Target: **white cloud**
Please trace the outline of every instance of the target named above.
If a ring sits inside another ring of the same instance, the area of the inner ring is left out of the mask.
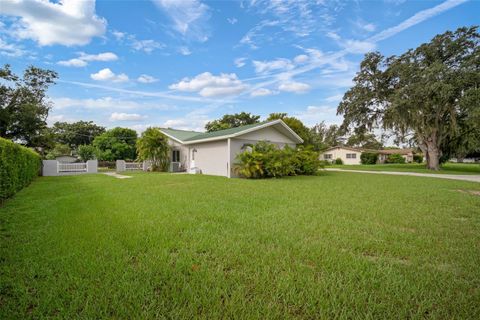
[[[294,66],[290,60],[288,59],[283,58],[279,58],[271,61],[253,61],[253,64],[255,68],[255,72],[261,74],[269,73],[275,71],[283,71],[290,70],[294,68]]]
[[[221,74],[218,76],[214,76],[209,72],[205,72],[193,78],[183,78],[180,82],[170,85],[169,88],[174,90],[190,92],[195,92],[204,97],[208,97],[227,96],[237,94],[243,92],[247,87],[237,78],[236,74]]]
[[[126,33],[115,30],[113,31],[112,32],[112,33],[117,40],[122,40],[126,35]]]
[[[238,58],[234,60],[234,65],[235,63],[236,67],[240,68],[246,65],[246,62],[247,58],[245,58],[241,57],[243,58]]]
[[[233,17],[234,18],[227,18],[227,21],[231,24],[233,25],[237,23],[238,21],[237,19]]]
[[[5,42],[4,40],[0,38],[0,54],[11,57],[18,57],[22,56],[27,53],[26,52],[22,47],[14,44]]]
[[[123,82],[125,82],[129,80],[128,76],[124,73],[118,74],[113,73],[109,68],[105,68],[95,73],[91,74],[90,76],[93,80],[102,81]]]
[[[139,115],[141,114],[131,113],[121,113],[113,112],[110,117],[110,121],[137,121],[145,119],[145,116]]]
[[[141,74],[137,79],[138,82],[145,83],[151,83],[156,82],[159,80],[152,76],[144,74]]]
[[[153,0],[153,2],[167,14],[173,21],[175,30],[185,36],[190,37],[203,42],[208,40],[209,32],[206,23],[210,17],[209,7],[198,0]]]
[[[411,17],[399,24],[393,27],[387,29],[369,38],[369,41],[375,42],[383,40],[388,38],[419,23],[431,18],[468,1],[466,0],[448,0],[436,6],[419,12],[415,14]]]
[[[194,131],[203,132],[205,127],[205,124],[210,120],[204,116],[195,116],[197,117],[182,118],[170,119],[166,121],[162,124],[162,127],[178,129],[183,130],[190,130]]]
[[[307,55],[303,54],[299,55],[298,55],[294,58],[294,62],[297,64],[301,64],[306,62],[310,59],[309,58]]]
[[[330,96],[324,99],[325,101],[330,102],[340,102],[343,98],[343,94],[339,94],[331,96]]]
[[[363,54],[375,50],[376,46],[377,45],[373,42],[366,41],[350,40],[346,40],[345,42],[341,44],[348,52],[356,54]]]
[[[289,81],[290,82],[285,82],[280,84],[278,88],[281,91],[297,93],[304,93],[310,90],[310,86],[308,84],[299,82]]]
[[[143,51],[147,53],[150,53],[157,49],[161,49],[165,47],[166,46],[161,43],[151,39],[145,40],[139,40],[134,37],[129,36],[130,44],[130,45],[134,50],[139,51]]]
[[[342,123],[342,118],[336,115],[336,108],[328,105],[324,105],[320,106],[309,106],[304,110],[293,114],[308,126],[312,126],[323,121],[327,123],[333,124]]]
[[[183,56],[187,56],[191,54],[192,53],[188,47],[180,47],[179,50],[180,54],[185,55]]]
[[[376,30],[376,28],[375,24],[372,23],[362,24],[362,29],[368,32],[372,32]]]
[[[268,96],[274,94],[274,92],[272,90],[264,88],[260,88],[255,90],[250,93],[250,96],[255,97],[264,96]]]
[[[83,67],[89,64],[88,63],[88,62],[93,61],[113,61],[118,59],[117,55],[111,52],[107,52],[96,54],[87,54],[83,52],[79,54],[79,57],[70,59],[70,60],[59,61],[58,63],[59,65],[75,67]]]
[[[95,0],[89,0],[80,1],[76,0],[65,0],[55,3],[48,1],[8,0],[2,0],[0,7],[0,14],[18,17],[20,18],[11,31],[16,36],[22,39],[31,39],[38,42],[41,46],[58,44],[67,46],[78,45],[85,45],[89,43],[93,37],[101,36],[105,33],[107,21],[95,14]]]
[[[95,99],[90,98],[86,99],[77,99],[66,97],[57,97],[52,99],[53,103],[53,110],[61,110],[69,108],[103,109],[126,110],[134,110],[145,109],[168,110],[174,109],[174,107],[157,102],[142,102],[138,99],[134,101],[132,100],[126,100],[113,98],[109,96]]]

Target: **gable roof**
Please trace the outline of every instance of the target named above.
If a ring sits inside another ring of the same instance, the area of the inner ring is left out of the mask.
[[[191,144],[201,142],[213,141],[236,137],[241,135],[267,127],[273,126],[277,126],[284,134],[289,135],[292,140],[302,144],[303,139],[298,136],[292,129],[281,120],[277,120],[253,124],[232,128],[210,132],[200,133],[202,132],[189,131],[172,129],[168,128],[169,129],[159,128],[163,133],[174,140],[183,144]]]

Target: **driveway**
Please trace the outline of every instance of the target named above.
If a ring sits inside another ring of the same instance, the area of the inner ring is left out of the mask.
[[[327,171],[350,172],[360,173],[375,174],[399,175],[408,176],[428,177],[455,180],[460,180],[465,181],[476,182],[480,183],[480,175],[463,175],[441,174],[428,174],[424,173],[404,172],[382,171],[375,171],[353,170],[348,170],[333,168],[328,168],[324,169]]]

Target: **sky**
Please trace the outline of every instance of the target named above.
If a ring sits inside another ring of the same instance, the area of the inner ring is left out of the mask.
[[[20,73],[29,65],[55,70],[60,75],[57,84],[50,88],[48,94],[53,104],[47,122],[89,120],[107,127],[130,127],[140,132],[150,126],[156,126],[203,131],[206,122],[220,117],[224,114],[245,111],[266,117],[273,112],[285,112],[300,119],[309,127],[323,121],[328,124],[341,124],[342,118],[336,115],[336,109],[343,95],[348,89],[365,53],[376,50],[386,56],[397,55],[428,41],[437,34],[460,27],[480,24],[480,0],[414,1],[397,0],[371,1],[276,0],[264,1],[142,0],[133,1],[69,0],[58,1],[36,0],[0,0],[0,64],[10,64],[15,72]]]

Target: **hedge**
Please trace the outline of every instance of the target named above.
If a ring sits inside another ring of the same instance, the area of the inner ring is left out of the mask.
[[[41,158],[37,153],[27,148],[14,143],[6,139],[0,138],[0,202],[10,197],[26,186],[39,174],[41,166]]]

